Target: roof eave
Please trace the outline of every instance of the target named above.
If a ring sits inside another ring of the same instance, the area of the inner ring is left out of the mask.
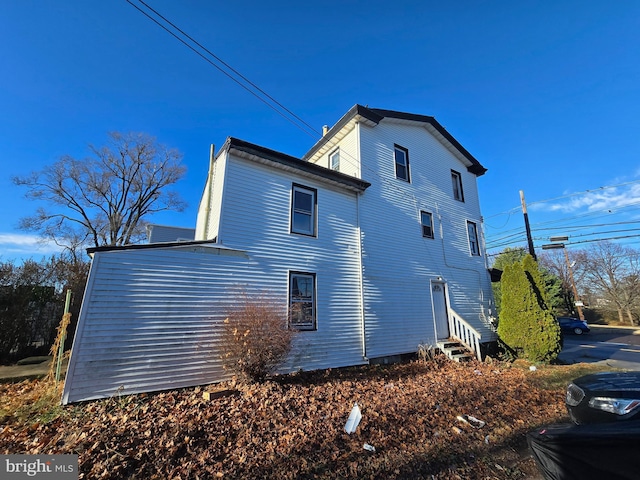
[[[183,248],[204,246],[220,250],[243,252],[241,250],[230,248],[217,243],[217,238],[212,239],[203,240],[181,241],[161,242],[140,244],[114,245],[107,245],[87,248],[86,252],[91,255],[97,252],[119,251],[130,250],[141,250],[169,248]]]
[[[356,122],[361,122],[371,126],[376,125],[384,118],[370,109],[361,105],[356,104],[320,139],[316,143],[301,159],[305,161],[309,161],[314,157],[319,157],[325,154],[329,150],[348,133],[352,129]]]
[[[235,138],[230,138],[224,143],[229,152],[233,151],[234,154],[242,158],[315,179],[324,183],[332,184],[341,188],[360,193],[367,189],[371,184],[365,181],[300,159],[292,156]]]
[[[380,109],[370,109],[375,113],[384,118],[391,118],[422,123],[429,127],[428,130],[438,138],[451,151],[466,165],[469,172],[479,176],[483,175],[488,170],[469,152],[447,131],[445,127],[436,120],[434,116],[430,116]]]

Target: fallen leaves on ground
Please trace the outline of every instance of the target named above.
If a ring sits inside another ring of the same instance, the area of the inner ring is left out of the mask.
[[[536,474],[532,459],[522,459],[525,434],[541,425],[565,419],[563,391],[538,388],[526,379],[532,373],[503,364],[436,362],[372,366],[314,372],[278,377],[264,383],[239,386],[236,394],[205,401],[202,387],[107,399],[65,407],[63,414],[52,421],[27,425],[9,417],[0,424],[0,453],[43,454],[78,453],[80,464],[80,478],[92,479],[323,478],[386,478],[393,479],[430,478],[438,479],[461,478],[512,479]],[[362,420],[355,433],[348,435],[343,428],[355,401],[362,409]],[[4,398],[24,394],[38,382],[27,382],[0,386],[0,395]],[[486,422],[481,429],[456,419],[465,414]],[[375,453],[363,449],[365,443],[375,446]]]

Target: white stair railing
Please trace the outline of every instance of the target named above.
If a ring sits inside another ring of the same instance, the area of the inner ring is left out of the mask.
[[[470,349],[479,361],[482,361],[480,345],[481,334],[475,329],[453,310],[449,308],[449,325],[450,335]]]

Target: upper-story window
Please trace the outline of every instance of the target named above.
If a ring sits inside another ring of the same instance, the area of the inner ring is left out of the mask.
[[[464,202],[464,197],[462,185],[462,178],[460,173],[451,169],[451,175],[453,191],[453,198],[459,201]]]
[[[317,190],[294,184],[292,190],[291,213],[291,232],[305,235],[316,236],[316,230]]]
[[[434,239],[433,221],[433,217],[431,213],[423,211],[421,211],[420,214],[422,230],[422,237]]]
[[[476,223],[467,220],[467,225],[469,244],[470,251],[471,255],[478,256],[480,255],[480,249],[478,239],[477,227]]]
[[[397,178],[410,182],[409,160],[408,155],[408,150],[398,145],[395,145],[394,148],[395,170]]]
[[[339,171],[340,167],[340,152],[339,148],[332,152],[329,156],[329,165],[330,169],[337,171]]]

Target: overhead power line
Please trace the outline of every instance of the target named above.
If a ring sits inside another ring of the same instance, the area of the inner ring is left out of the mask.
[[[577,230],[597,227],[639,223],[640,221],[616,222],[602,222],[589,225],[576,225],[571,223],[579,220],[583,221],[588,217],[595,219],[608,217],[612,215],[607,207],[605,209],[557,219],[534,223],[531,224],[532,231],[539,235],[541,232],[550,231],[564,231],[569,232]],[[502,232],[499,236],[496,232],[488,238],[487,244],[493,244],[505,241],[512,237],[523,235],[524,231],[523,227],[519,226]],[[640,205],[640,201],[626,205],[618,209],[619,213],[623,208],[627,212],[632,209],[636,209]],[[554,226],[561,224],[560,226]]]
[[[531,230],[536,233],[536,235],[541,236],[543,232],[562,231],[562,232],[571,233],[596,228],[622,226],[623,225],[636,225],[640,224],[640,220],[635,221],[627,221],[602,223],[587,225],[569,225],[558,227],[534,228]],[[524,233],[522,229],[519,229],[511,233],[486,241],[490,248],[495,248],[495,244],[509,244],[521,240]],[[617,232],[639,230],[634,228],[634,229],[608,231],[579,234],[572,235],[572,237],[579,236],[592,235]]]
[[[305,121],[223,60],[142,0],[137,1],[146,7],[147,11],[137,5],[131,0],[125,0],[132,6],[175,38],[222,73],[288,121],[311,137],[316,138],[322,133]]]
[[[580,195],[591,194],[596,192],[619,187],[623,186],[627,186],[633,184],[640,183],[640,179],[635,180],[614,185],[606,186],[602,186],[595,189],[589,189],[584,191],[572,193],[549,199],[531,202],[529,203],[529,207],[530,206],[541,203],[547,203],[553,201],[560,200]]]
[[[154,14],[153,15],[138,6],[131,0],[125,0],[132,6],[198,55],[225,75],[297,127],[316,140],[323,134],[317,130],[254,83],[216,55],[175,24],[149,5],[143,0],[136,0]],[[341,159],[355,167],[377,174],[375,170],[362,164],[352,155],[345,150],[340,150]],[[391,182],[381,177],[381,181],[398,192],[402,196],[415,203],[418,202],[414,196],[408,195]]]
[[[551,202],[568,198],[581,195],[592,194],[596,192],[630,185],[640,183],[640,179],[613,185],[602,186],[595,189],[590,189],[547,199],[539,200],[531,202],[527,202],[529,206]],[[486,217],[486,219],[491,219],[503,215],[511,215],[520,210],[520,206],[515,206],[507,210]],[[623,208],[626,206],[616,207],[619,208]]]

